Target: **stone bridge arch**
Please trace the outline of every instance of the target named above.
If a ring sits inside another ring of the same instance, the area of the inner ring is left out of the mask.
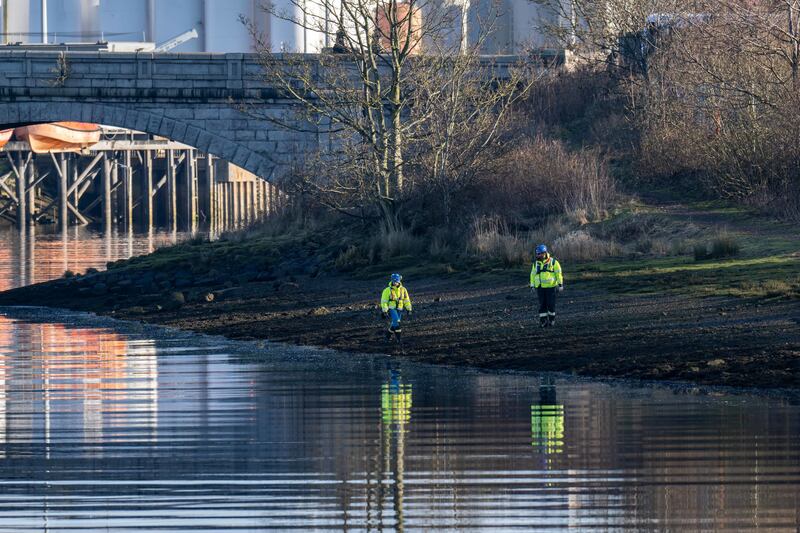
[[[274,98],[275,93],[263,80],[256,56],[245,54],[164,54],[142,53],[72,52],[62,55],[56,52],[4,51],[0,53],[0,129],[34,123],[65,121],[91,122],[141,131],[183,143],[239,166],[269,181],[277,180],[298,156],[312,148],[317,141],[314,134],[287,131],[261,116],[288,118],[290,102]],[[248,106],[254,113],[242,113],[241,105]]]
[[[277,163],[267,151],[269,147],[268,131],[263,142],[254,142],[258,131],[265,131],[254,125],[249,135],[246,128],[232,129],[228,135],[224,129],[221,134],[212,133],[206,122],[250,122],[246,119],[236,118],[223,119],[215,118],[228,113],[228,109],[210,108],[206,107],[201,110],[171,107],[162,112],[131,104],[107,105],[96,103],[63,102],[47,103],[33,101],[0,103],[0,130],[7,125],[20,125],[64,121],[88,122],[141,131],[188,145],[232,163],[268,180],[274,175]],[[208,118],[193,118],[196,113]],[[245,139],[252,134],[253,139]]]

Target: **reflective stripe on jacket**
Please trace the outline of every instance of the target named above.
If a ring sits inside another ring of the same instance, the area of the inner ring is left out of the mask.
[[[411,311],[412,307],[410,298],[407,290],[401,285],[397,287],[392,287],[391,284],[383,290],[380,303],[382,311],[386,312],[390,309],[406,310]]]
[[[563,278],[560,263],[550,255],[546,261],[535,261],[532,267],[530,278],[530,286],[536,288],[552,288],[563,284]]]

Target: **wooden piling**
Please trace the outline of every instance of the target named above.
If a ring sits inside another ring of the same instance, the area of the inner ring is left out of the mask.
[[[26,202],[27,198],[25,193],[26,185],[26,179],[27,173],[26,169],[28,164],[22,154],[20,152],[17,157],[16,187],[17,197],[17,224],[20,229],[24,231],[27,225],[27,219],[26,215],[27,207]]]
[[[19,229],[19,262],[17,266],[18,270],[17,273],[20,286],[28,285],[27,268],[29,269],[27,237],[28,237],[26,229],[24,226],[20,226]]]
[[[219,201],[220,219],[221,225],[228,228],[228,222],[227,215],[228,217],[227,200],[227,183],[223,182],[219,184],[218,190],[220,197]]]
[[[58,202],[59,208],[58,223],[62,229],[69,226],[68,193],[69,159],[67,155],[62,153],[59,158],[60,171],[58,174],[59,183]]]
[[[234,224],[237,226],[241,223],[242,218],[241,201],[242,194],[241,193],[241,182],[235,181],[233,184],[232,201],[233,199]]]
[[[155,192],[153,189],[153,152],[149,150],[143,150],[143,176],[142,191],[143,221],[147,231],[152,231],[154,219],[153,212],[154,207],[153,200]]]
[[[111,230],[112,220],[112,204],[111,185],[112,177],[111,162],[107,154],[103,154],[103,160],[102,181],[103,199],[102,203],[103,209],[103,227],[107,230]]]
[[[231,227],[235,226],[236,222],[235,197],[235,183],[230,181],[227,185],[227,190],[228,196],[227,200],[228,206],[228,216],[229,224]]]
[[[72,162],[68,185],[72,191],[72,198],[71,202],[73,206],[77,209],[79,204],[79,191],[75,185],[78,181],[79,177],[79,164],[78,166],[79,156],[72,156],[74,157]]]
[[[124,155],[124,167],[123,172],[124,180],[123,185],[124,203],[125,207],[124,214],[125,227],[128,232],[132,231],[134,219],[133,218],[133,208],[134,204],[133,195],[133,177],[132,154],[131,150],[125,150]]]
[[[244,226],[250,223],[250,207],[249,188],[250,182],[246,181],[242,183],[240,192],[241,194],[241,210],[243,222]]]
[[[249,222],[252,223],[256,220],[256,201],[255,188],[256,182],[251,180],[248,184],[248,204]]]
[[[227,200],[227,183],[224,182],[219,184],[220,204],[220,221],[222,226],[228,227],[228,222],[227,215],[228,217]]]
[[[250,181],[247,181],[242,184],[242,202],[243,206],[242,211],[242,218],[244,219],[244,223],[248,224],[252,221],[251,216],[252,213],[251,210],[252,205],[250,195],[250,186],[254,182]]]
[[[198,206],[197,189],[197,176],[198,170],[196,150],[191,149],[186,151],[185,156],[184,171],[186,198],[186,221],[187,219],[186,230],[194,232],[197,228],[197,210]]]
[[[259,213],[260,219],[264,217],[266,213],[266,182],[262,180],[259,183]]]
[[[239,188],[239,195],[240,215],[242,224],[246,226],[247,220],[247,202],[246,204],[247,196],[247,182],[241,182]]]
[[[166,187],[167,214],[169,229],[174,232],[177,231],[177,210],[176,171],[177,173],[174,150],[167,150],[166,153],[167,178]]]
[[[205,207],[206,211],[206,215],[210,226],[213,227],[217,218],[215,210],[216,208],[216,192],[215,171],[213,157],[211,154],[206,154],[206,179],[208,195],[207,196],[207,202]]]
[[[38,177],[38,173],[35,161],[35,155],[32,154],[30,164],[28,165],[27,182],[26,184],[27,196],[26,200],[27,204],[27,209],[24,210],[26,214],[25,221],[25,226],[31,226],[33,222],[33,218],[36,213],[36,192],[37,188],[35,184]]]
[[[112,214],[118,223],[123,211],[119,186],[119,163],[117,153],[118,152],[114,151],[110,153],[111,161],[111,183],[112,205],[113,205]]]

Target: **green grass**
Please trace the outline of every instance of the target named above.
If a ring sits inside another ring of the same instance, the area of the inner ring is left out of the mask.
[[[742,258],[696,262],[690,257],[673,257],[653,259],[625,260],[610,260],[598,263],[575,265],[572,271],[572,278],[581,283],[619,293],[654,293],[689,292],[704,296],[720,296],[800,298],[800,260],[793,253],[763,257]]]
[[[266,269],[280,261],[284,255],[297,248],[298,243],[302,242],[305,249],[319,247],[310,234],[292,233],[284,235],[257,235],[241,239],[182,243],[174,246],[159,249],[151,254],[109,264],[110,269],[119,271],[126,270],[143,270],[166,271],[189,270],[193,272],[205,272],[213,269],[232,270],[255,263],[261,268]]]
[[[598,229],[613,235],[625,235],[627,231],[631,240],[651,235],[672,240],[683,253],[659,257],[651,255],[623,258],[614,258],[573,265],[565,265],[566,277],[588,287],[601,288],[617,293],[691,293],[703,296],[730,296],[771,299],[800,298],[800,240],[797,236],[797,225],[772,220],[752,210],[719,202],[697,202],[687,206],[688,216],[660,212],[648,206],[633,203],[617,211]],[[704,257],[692,257],[694,248],[708,251]]]

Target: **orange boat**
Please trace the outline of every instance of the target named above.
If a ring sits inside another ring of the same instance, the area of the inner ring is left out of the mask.
[[[15,131],[16,139],[30,143],[33,153],[64,152],[77,152],[99,142],[101,135],[101,128],[96,124],[76,122],[56,122],[52,123],[32,125],[18,128]]]
[[[5,130],[0,130],[0,149],[2,149],[9,141],[14,131],[13,129],[7,129]]]

